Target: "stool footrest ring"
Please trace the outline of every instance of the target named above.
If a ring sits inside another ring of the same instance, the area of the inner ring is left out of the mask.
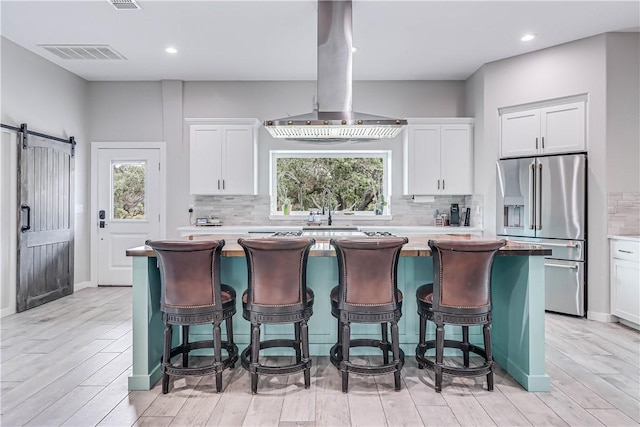
[[[386,364],[374,366],[366,366],[354,364],[348,361],[342,361],[342,344],[334,344],[330,350],[330,360],[333,365],[341,371],[345,372],[369,375],[374,375],[392,373],[402,369],[405,357],[404,352],[400,348],[398,361]],[[379,340],[371,339],[355,339],[350,341],[350,348],[357,347],[369,347],[378,348],[393,358],[391,343],[385,343]]]
[[[293,364],[281,366],[271,366],[257,365],[250,363],[251,344],[242,351],[240,357],[243,368],[250,372],[265,375],[282,375],[295,373],[309,369],[312,365],[311,359],[302,359],[301,361]],[[291,348],[295,349],[298,347],[298,343],[294,340],[286,339],[273,339],[273,340],[260,341],[260,350],[271,348]]]

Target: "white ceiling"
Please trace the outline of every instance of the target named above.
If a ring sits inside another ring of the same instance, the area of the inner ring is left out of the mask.
[[[107,0],[61,1],[1,0],[1,35],[88,80],[316,80],[316,26],[317,4],[311,0],[268,1],[178,1],[138,0],[141,10],[118,11]],[[606,32],[619,31],[638,31],[640,26],[640,1],[397,1],[353,0],[353,38],[358,50],[354,55],[354,80],[464,80],[485,63]],[[127,58],[123,61],[89,60],[62,60],[41,48],[40,44],[107,44]],[[522,35],[529,32],[538,34],[537,39],[526,43],[519,40]],[[180,51],[170,56],[163,50],[171,44]]]

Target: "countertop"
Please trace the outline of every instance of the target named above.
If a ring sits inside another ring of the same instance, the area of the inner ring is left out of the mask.
[[[431,251],[428,245],[428,240],[484,240],[480,238],[468,235],[458,235],[438,234],[398,233],[398,235],[406,237],[410,240],[402,249],[401,256],[431,256]],[[226,243],[222,251],[222,255],[228,257],[245,257],[242,247],[237,242],[238,238],[263,238],[268,236],[262,236],[251,233],[217,233],[206,235],[198,235],[187,238],[182,238],[177,240],[195,240],[224,239]],[[546,256],[551,255],[551,249],[544,249],[539,246],[528,244],[510,242],[498,252],[498,256]],[[310,251],[309,256],[336,256],[327,238],[317,238],[314,246]],[[148,245],[128,249],[125,255],[136,257],[155,257],[154,253]]]
[[[482,233],[484,229],[477,227],[469,227],[461,226],[453,227],[449,226],[445,227],[429,226],[395,226],[383,225],[379,226],[361,225],[349,225],[335,224],[333,228],[343,228],[348,227],[364,231],[388,231],[394,233],[445,234],[453,234]],[[178,227],[177,230],[184,235],[190,233],[198,234],[243,233],[270,233],[280,231],[296,231],[300,230],[304,227],[299,225],[277,226],[267,225],[263,226],[245,225],[234,226],[218,225],[212,226],[192,226]],[[327,225],[321,226],[304,226],[305,230],[318,227],[327,228]]]
[[[640,242],[640,236],[636,235],[609,235],[608,237],[609,239],[622,240],[632,241],[636,242]]]

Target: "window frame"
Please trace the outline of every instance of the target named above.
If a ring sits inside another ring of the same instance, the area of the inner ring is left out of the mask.
[[[383,215],[391,215],[390,202],[392,194],[392,150],[270,150],[269,155],[269,185],[270,207],[270,215],[280,217],[307,216],[309,212],[303,211],[291,211],[289,215],[284,215],[283,211],[277,206],[277,180],[276,167],[277,159],[282,158],[379,158],[383,159],[383,180],[382,184],[383,194],[387,203],[383,208]],[[371,211],[353,211],[358,215],[376,215]]]

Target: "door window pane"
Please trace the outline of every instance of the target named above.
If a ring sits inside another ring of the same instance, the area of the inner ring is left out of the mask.
[[[130,161],[124,162],[112,162],[112,182],[113,200],[112,205],[113,209],[112,216],[113,219],[124,219],[128,220],[145,219],[145,188],[146,162],[142,161]]]

